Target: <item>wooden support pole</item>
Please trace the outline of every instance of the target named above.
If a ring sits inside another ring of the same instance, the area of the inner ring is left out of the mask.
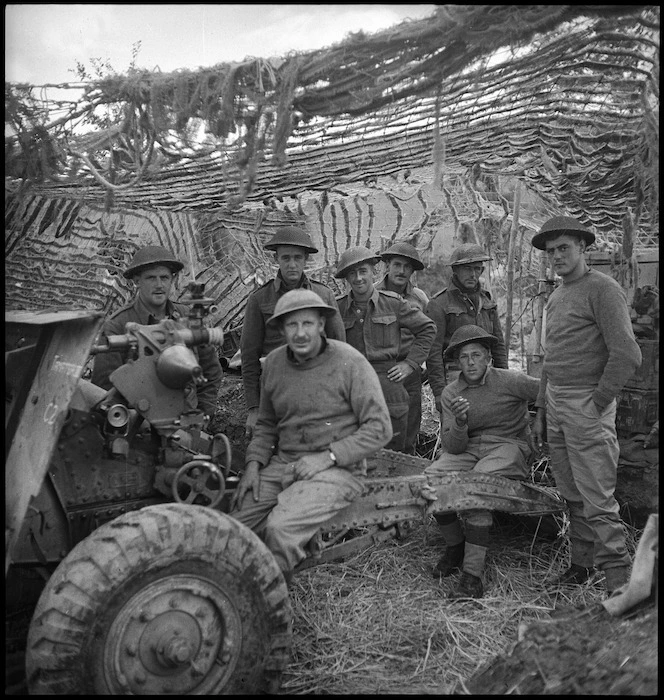
[[[512,223],[510,229],[507,262],[507,290],[506,301],[507,305],[505,327],[504,331],[505,339],[505,347],[508,360],[510,347],[512,317],[513,295],[514,259],[514,251],[518,228],[521,193],[521,181],[518,179],[514,194]]]
[[[519,328],[520,348],[521,364],[522,370],[526,359],[526,345],[524,337],[524,329],[523,318],[524,312],[523,303],[524,291],[522,285],[519,285]],[[516,250],[517,270],[520,281],[523,276],[523,249],[524,229],[522,226],[519,235],[519,241]]]
[[[541,363],[544,355],[543,338],[544,329],[543,324],[544,309],[547,298],[547,260],[546,253],[542,252],[540,258],[540,264],[538,285],[537,312],[535,330],[535,341],[531,361],[538,366],[528,373],[534,376],[541,376]]]

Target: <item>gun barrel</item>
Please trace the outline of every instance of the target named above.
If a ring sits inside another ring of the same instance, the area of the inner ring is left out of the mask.
[[[224,336],[222,328],[214,328],[192,329],[185,329],[179,330],[174,333],[175,337],[181,342],[188,346],[192,346],[202,344],[209,344],[219,346],[223,345]]]
[[[154,337],[162,338],[161,343],[170,336],[173,342],[183,344],[190,347],[202,344],[209,344],[217,346],[223,345],[224,339],[223,329],[217,327],[211,328],[192,329],[186,328],[171,330],[164,330],[156,325],[148,327]],[[133,327],[138,324],[127,324],[128,333],[122,334],[105,336],[105,342],[93,345],[90,354],[95,354],[124,349],[138,343],[138,339]]]

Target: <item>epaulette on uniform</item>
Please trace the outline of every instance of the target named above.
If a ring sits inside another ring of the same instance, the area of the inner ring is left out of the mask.
[[[378,289],[379,294],[383,294],[392,298],[402,299],[401,295],[396,292],[395,292],[388,290],[382,289]]]
[[[446,287],[434,294],[432,298],[435,298],[441,295],[445,292],[447,291],[448,287]]]

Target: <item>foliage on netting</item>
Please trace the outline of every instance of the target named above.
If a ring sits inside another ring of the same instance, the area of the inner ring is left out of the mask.
[[[165,192],[158,205],[168,208],[224,206],[232,209],[274,195],[293,195],[306,190],[329,191],[344,183],[365,183],[378,176],[430,164],[437,183],[450,167],[464,167],[475,182],[492,173],[520,178],[558,211],[573,215],[602,232],[629,228],[645,244],[658,238],[659,7],[644,5],[499,5],[440,5],[429,19],[405,22],[376,34],[355,33],[331,47],[267,60],[259,58],[169,73],[139,69],[134,63],[124,76],[109,70],[68,87],[84,92],[63,115],[50,122],[9,118],[15,133],[5,140],[9,174],[42,184],[40,193],[102,201],[111,192],[116,204],[135,206],[156,191]],[[113,124],[82,134],[75,126],[83,119],[92,124],[99,111],[118,115]],[[6,86],[6,101],[27,106],[35,98],[28,86]],[[31,112],[43,117],[47,99]],[[206,190],[198,200],[190,194],[198,188]]]

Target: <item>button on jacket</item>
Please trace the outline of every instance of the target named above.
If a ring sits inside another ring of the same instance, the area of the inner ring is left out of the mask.
[[[425,311],[429,300],[425,292],[408,281],[403,294],[396,292],[400,297],[409,302],[422,311]],[[401,346],[398,360],[402,360],[406,356],[414,340],[414,336],[408,328],[404,327],[401,330]],[[387,278],[385,277],[375,285],[375,289],[382,290],[393,291],[387,289]]]
[[[443,354],[453,333],[460,327],[471,324],[476,325],[495,336],[498,341],[492,353],[494,367],[508,369],[507,355],[496,302],[491,297],[488,291],[483,289],[468,295],[453,284],[435,295],[427,305],[426,312],[436,323],[437,331],[427,361],[427,368],[430,385],[435,398],[438,400],[446,383]]]
[[[403,299],[396,293],[384,290],[375,289],[369,300],[363,331],[365,354],[370,363],[395,361],[402,359],[415,369],[419,369],[421,365],[426,359],[436,333],[435,323],[422,311]],[[350,290],[347,294],[338,299],[338,304],[345,329],[350,329],[360,322]],[[409,330],[414,337],[411,347],[404,358],[399,358],[401,342],[401,332],[404,328]]]
[[[195,396],[198,402],[192,402],[193,382],[187,396],[187,404],[192,408],[197,407],[207,415],[213,416],[216,410],[217,395],[223,378],[223,373],[216,348],[212,345],[206,344],[196,346],[192,349],[196,355],[204,376],[208,380],[204,385],[196,386]],[[107,319],[102,329],[102,335],[108,336],[124,334],[127,322],[134,322],[144,326],[159,323],[138,296],[131,303],[121,308]],[[109,377],[112,372],[128,360],[128,350],[106,353],[100,353],[95,356],[91,382],[107,390],[112,387]],[[185,323],[188,316],[189,306],[168,300],[165,309],[166,318]]]
[[[248,298],[245,310],[240,346],[241,354],[241,369],[247,409],[258,408],[260,401],[261,358],[266,356],[269,352],[283,345],[285,341],[279,329],[266,327],[266,322],[273,314],[278,299],[288,291],[279,272],[277,276],[252,293]],[[316,292],[324,302],[333,307],[338,307],[333,291],[325,285],[303,275],[298,287]],[[325,336],[342,342],[346,340],[343,322],[338,313],[325,319]]]

